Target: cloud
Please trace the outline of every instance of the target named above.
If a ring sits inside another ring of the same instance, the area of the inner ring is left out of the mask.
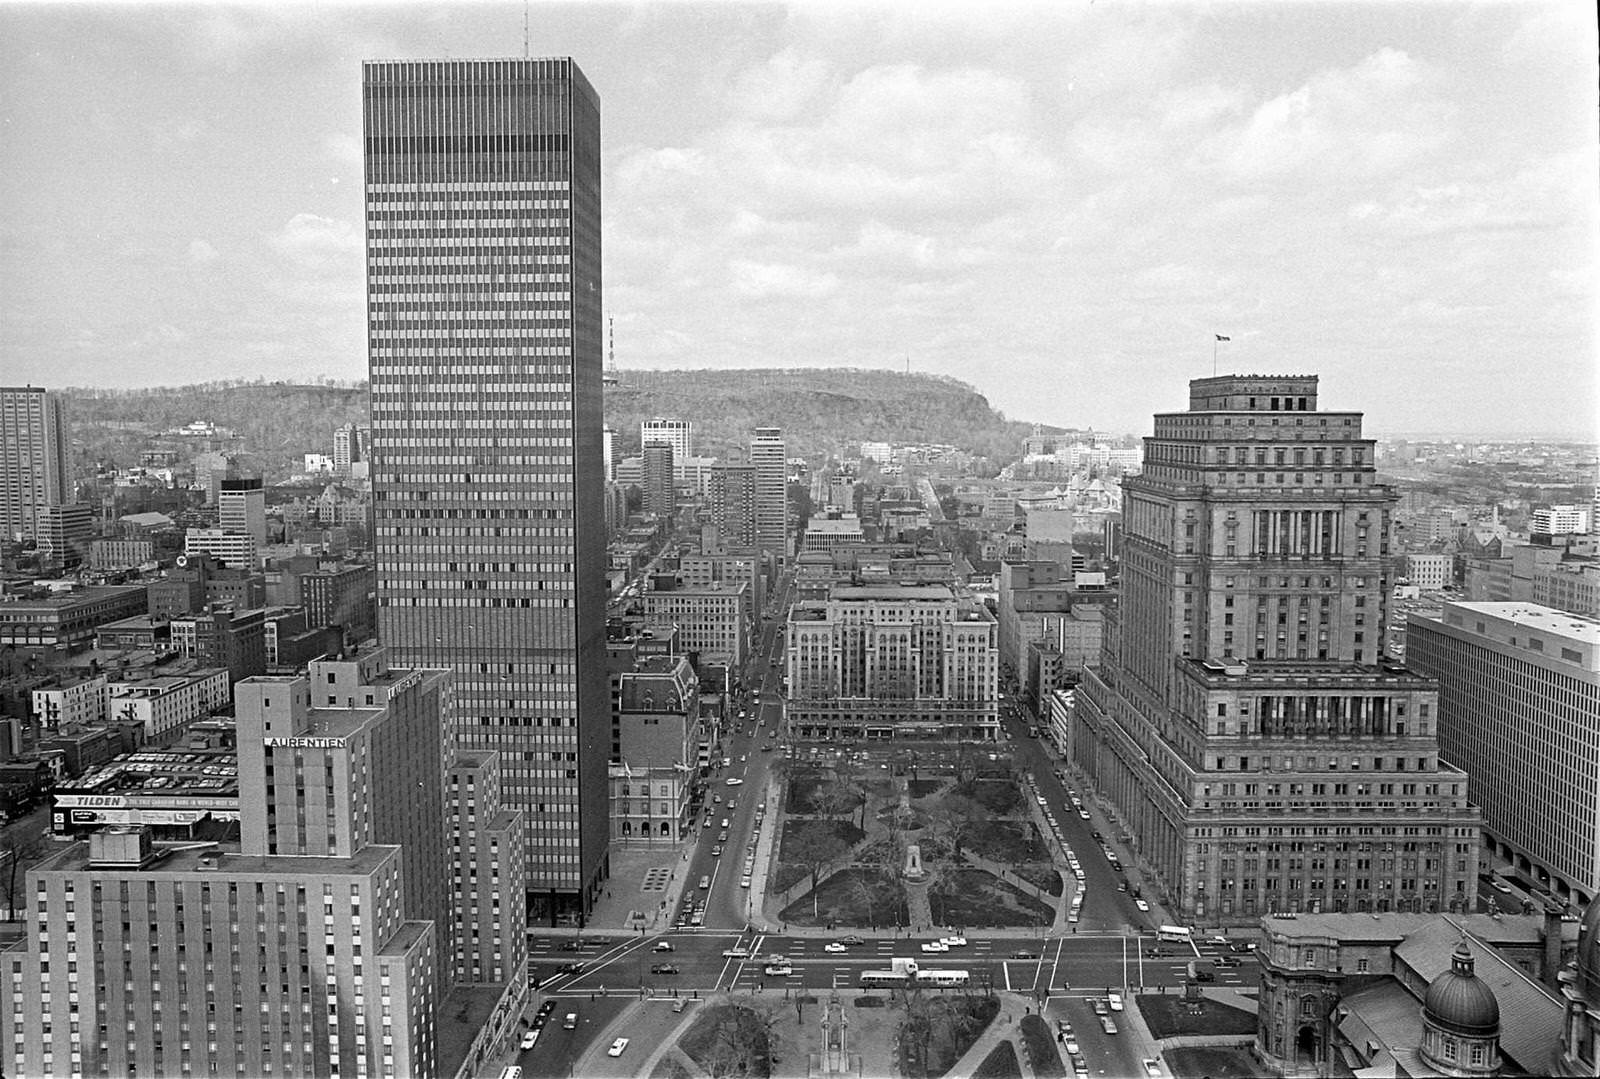
[[[1448,128],[1445,108],[1431,94],[1427,68],[1403,51],[1385,47],[1351,68],[1321,72],[1298,89],[1263,102],[1243,123],[1226,129],[1201,148],[1201,157],[1238,182],[1285,179],[1315,171],[1320,177],[1357,179],[1392,174],[1401,166],[1421,158],[1440,145]]]
[[[212,244],[202,239],[194,239],[188,245],[186,252],[189,263],[196,266],[204,266],[216,262],[221,256]]]
[[[364,251],[362,230],[352,223],[307,213],[300,213],[293,216],[282,228],[266,237],[267,245],[295,267],[310,270],[321,270],[347,267],[352,260],[360,260]]]
[[[729,264],[732,288],[741,295],[751,299],[816,298],[826,296],[836,291],[840,283],[838,277],[830,273],[812,271],[798,266],[760,262],[744,259],[734,259]]]
[[[728,102],[732,113],[757,121],[788,122],[800,116],[821,94],[830,77],[829,66],[820,59],[803,57],[792,49],[785,49],[760,64],[747,68],[734,79],[728,94]]]

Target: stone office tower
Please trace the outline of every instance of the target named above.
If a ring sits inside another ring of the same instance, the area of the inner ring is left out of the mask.
[[[607,773],[609,710],[604,659],[600,125],[598,96],[571,59],[376,61],[363,68],[369,336],[379,635],[399,665],[454,668],[460,747],[501,752],[504,798],[526,821],[529,916],[534,923],[583,920],[608,869]]]
[[[1316,376],[1222,376],[1191,381],[1189,411],[1157,414],[1142,475],[1125,480],[1123,571],[1120,606],[1108,616],[1101,664],[1087,670],[1077,696],[1075,757],[1116,810],[1174,915],[1200,924],[1250,923],[1268,911],[1470,910],[1477,872],[1479,813],[1466,802],[1466,775],[1438,758],[1436,683],[1385,660],[1382,653],[1392,561],[1389,538],[1394,493],[1376,482],[1372,441],[1362,437],[1360,413],[1318,411]]]

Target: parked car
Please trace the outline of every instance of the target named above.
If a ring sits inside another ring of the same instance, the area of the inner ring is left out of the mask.
[[[1108,992],[1107,1001],[1109,1007],[1111,1011],[1119,1012],[1123,1010],[1124,1006],[1123,998],[1119,992]]]
[[[1148,902],[1140,898],[1134,900],[1136,908],[1142,912],[1148,912],[1150,909]]]
[[[1108,1016],[1102,1016],[1100,1020],[1101,1026],[1105,1034],[1110,1035],[1114,1035],[1118,1033],[1118,1028],[1113,1020]]]
[[[534,1048],[537,1042],[539,1034],[537,1030],[529,1030],[523,1034],[520,1044],[520,1049],[524,1051],[529,1050]]]
[[[651,967],[651,974],[670,975],[675,975],[681,972],[679,968],[671,964],[656,964]]]

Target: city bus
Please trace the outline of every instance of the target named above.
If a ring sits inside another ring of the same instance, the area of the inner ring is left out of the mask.
[[[522,1079],[523,1071],[520,1066],[512,1065],[506,1067],[500,1074],[500,1079]]]
[[[1192,930],[1187,927],[1172,925],[1160,925],[1157,930],[1158,940],[1164,942],[1192,944],[1193,938]]]

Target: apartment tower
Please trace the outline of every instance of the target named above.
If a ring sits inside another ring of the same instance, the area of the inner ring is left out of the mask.
[[[772,554],[780,567],[787,559],[787,520],[788,514],[786,445],[780,428],[756,428],[750,446],[750,462],[756,469],[755,490],[755,518],[757,547],[765,554]]]
[[[730,464],[713,467],[710,480],[710,497],[712,521],[716,528],[718,546],[741,553],[756,550],[756,491],[758,476],[756,465]]]
[[[582,922],[608,869],[607,773],[609,705],[604,664],[604,556],[599,102],[591,86],[571,59],[379,61],[364,66],[364,90],[369,331],[379,637],[401,665],[455,668],[458,745],[501,752],[504,798],[526,821],[529,917],[544,924]]]
[[[40,387],[0,387],[0,538],[11,540],[34,538],[39,509],[62,505],[71,499],[72,487],[67,450],[68,435],[60,400]]]
[[[1439,759],[1437,683],[1383,660],[1382,647],[1392,566],[1389,535],[1395,494],[1376,482],[1372,440],[1362,437],[1360,412],[1319,411],[1316,376],[1248,375],[1193,380],[1188,411],[1157,414],[1142,474],[1125,480],[1121,605],[1108,611],[1100,666],[1088,669],[1076,696],[1074,753],[1116,812],[1174,915],[1202,923],[1245,924],[1270,911],[1470,910],[1476,885],[1479,813],[1466,802],[1466,775]]]

